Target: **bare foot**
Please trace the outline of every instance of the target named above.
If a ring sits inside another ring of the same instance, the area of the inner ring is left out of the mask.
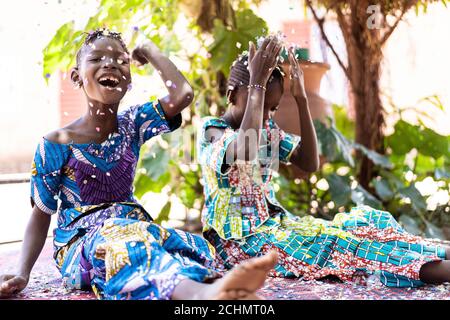
[[[224,277],[207,286],[206,288],[199,293],[198,299],[217,300],[234,300],[238,299],[243,300],[252,300],[261,299],[256,293],[257,290],[262,287],[270,270],[274,268],[278,260],[278,255],[275,250],[270,252],[270,253],[264,256],[247,260],[236,266],[226,273]]]

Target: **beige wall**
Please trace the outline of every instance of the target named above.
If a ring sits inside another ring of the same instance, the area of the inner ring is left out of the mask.
[[[58,103],[60,91],[58,81],[51,79],[48,87],[42,76],[42,50],[60,25],[70,20],[74,16],[81,20],[92,8],[95,2],[67,0],[60,3],[56,0],[42,1],[21,0],[17,1],[3,1],[0,5],[0,75],[0,139],[0,173],[19,172],[25,172],[29,169],[36,145],[40,137],[58,126],[59,113]]]

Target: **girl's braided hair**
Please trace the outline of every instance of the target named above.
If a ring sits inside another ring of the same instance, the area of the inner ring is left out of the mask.
[[[248,86],[250,81],[250,75],[248,67],[248,53],[244,52],[234,61],[231,67],[227,87],[226,95],[229,103],[234,103],[234,94],[239,86]],[[275,79],[276,79],[283,83],[284,75],[280,63],[275,68],[270,77],[267,83],[271,83]]]
[[[121,33],[117,32],[111,31],[105,28],[100,28],[85,34],[86,34],[86,36],[82,45],[78,51],[76,57],[77,66],[78,66],[81,58],[82,49],[86,46],[92,44],[95,40],[107,37],[118,41],[126,53],[129,54],[129,52],[125,43],[122,37]]]

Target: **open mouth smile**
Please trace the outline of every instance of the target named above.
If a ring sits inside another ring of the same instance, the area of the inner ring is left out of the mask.
[[[108,75],[104,75],[99,78],[98,81],[99,84],[109,89],[111,89],[115,88],[119,85],[120,81],[120,79],[119,77],[115,75],[110,74]]]

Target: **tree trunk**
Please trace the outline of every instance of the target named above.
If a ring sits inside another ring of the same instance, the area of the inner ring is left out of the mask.
[[[363,69],[359,71],[360,87],[354,91],[354,104],[356,119],[356,132],[355,139],[357,143],[361,144],[370,149],[384,154],[383,145],[383,130],[384,120],[380,95],[379,81],[380,71],[380,61],[370,56],[362,56],[360,63],[364,65]],[[361,160],[358,173],[358,181],[364,188],[369,189],[369,183],[376,174],[374,170],[374,165],[371,160],[359,153],[358,156]]]
[[[383,134],[384,116],[380,93],[379,81],[381,73],[382,51],[380,44],[380,38],[378,30],[369,30],[366,26],[364,21],[357,21],[360,19],[353,19],[348,35],[345,39],[349,63],[348,68],[354,103],[356,132],[355,137],[356,142],[363,145],[368,148],[384,154],[383,143]],[[376,174],[373,162],[358,151],[357,155],[360,160],[360,164],[358,169],[358,181],[364,188],[369,189],[369,183]]]

